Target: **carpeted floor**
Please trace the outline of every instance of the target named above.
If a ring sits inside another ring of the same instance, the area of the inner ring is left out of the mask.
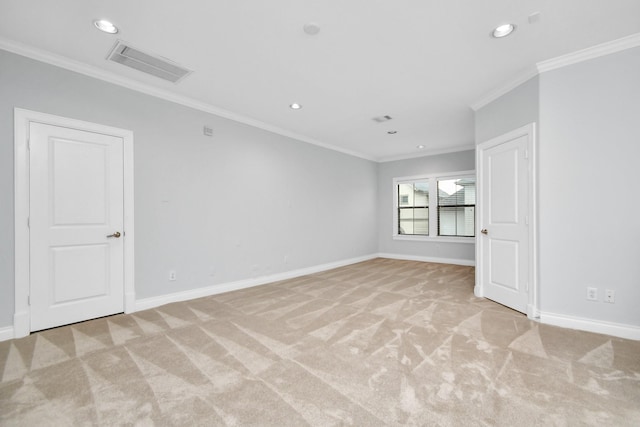
[[[0,342],[0,425],[194,425],[323,426],[346,425],[369,426],[390,425],[491,426],[640,425],[640,342],[540,325],[511,310],[473,295],[474,268],[384,259],[377,259],[343,268],[245,290],[160,307],[130,315],[118,315],[36,333],[23,339]]]

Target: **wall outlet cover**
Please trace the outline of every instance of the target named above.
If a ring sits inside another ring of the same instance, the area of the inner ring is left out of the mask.
[[[615,291],[610,289],[606,289],[605,292],[605,296],[604,301],[608,303],[614,303],[615,301]]]

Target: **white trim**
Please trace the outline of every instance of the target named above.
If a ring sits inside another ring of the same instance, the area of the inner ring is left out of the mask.
[[[567,328],[614,336],[634,340],[640,340],[640,326],[616,323],[598,320],[542,311],[540,314],[540,323],[552,325]]]
[[[133,133],[127,130],[18,108],[14,108],[14,193],[15,209],[14,213],[15,247],[15,300],[13,329],[16,338],[27,336],[30,332],[30,308],[28,304],[28,298],[30,286],[29,265],[30,261],[28,217],[29,217],[29,156],[27,146],[30,123],[34,122],[71,128],[110,135],[122,138],[124,150],[124,230],[126,237],[123,241],[124,249],[124,287],[125,297],[124,306],[125,312],[131,312],[135,298],[134,271],[134,234],[133,185]]]
[[[401,254],[383,253],[379,253],[376,255],[380,258],[384,258],[401,260],[416,261],[432,263],[449,264],[455,265],[470,266],[475,266],[475,260],[460,259],[448,258],[430,257],[410,255]]]
[[[438,236],[408,235],[396,235],[392,237],[393,240],[406,241],[419,241],[423,242],[446,243],[456,243],[471,244],[475,244],[475,237],[449,236],[451,237],[443,236]]]
[[[271,275],[225,283],[169,294],[137,300],[135,304],[135,311],[140,311],[156,307],[175,302],[184,301],[253,287],[312,274],[337,268],[377,258],[379,254],[370,254],[364,256],[333,262]]]
[[[529,225],[528,229],[529,251],[529,292],[527,306],[527,316],[533,319],[539,317],[538,256],[538,245],[537,238],[538,234],[537,181],[537,128],[534,122],[479,144],[476,153],[477,187],[476,196],[476,225],[478,230],[483,227],[483,217],[481,205],[484,201],[481,198],[483,182],[482,177],[483,166],[482,157],[485,150],[522,136],[527,136],[527,148],[529,157],[528,172],[528,190],[529,194],[528,209]],[[479,240],[482,236],[476,231],[476,263],[477,267],[474,294],[482,298],[484,294],[481,280],[483,264],[482,247]]]
[[[436,149],[431,150],[427,149],[419,150],[419,152],[414,152],[414,153],[383,157],[377,159],[377,162],[381,163],[394,161],[411,159],[415,158],[426,157],[437,155],[453,153],[457,152],[475,150],[476,147],[474,143],[470,145],[465,145],[448,148]]]
[[[14,328],[13,326],[10,326],[6,327],[0,328],[0,342],[9,340],[14,338]]]
[[[181,105],[270,132],[276,134],[338,152],[372,161],[377,161],[374,157],[351,150],[325,143],[307,136],[274,126],[213,105],[133,80],[99,68],[70,59],[66,57],[48,52],[7,39],[0,37],[0,49],[56,66],[123,87]]]
[[[535,68],[528,70],[520,75],[486,94],[481,98],[470,106],[474,111],[478,111],[478,110],[499,98],[531,79],[538,75],[538,70]]]
[[[464,171],[459,171],[438,173],[426,174],[398,177],[393,178],[394,182],[412,181],[419,180],[424,180],[434,178],[454,178],[461,177],[459,178],[467,177],[471,175],[476,176],[476,170],[466,170]]]
[[[640,33],[636,33],[622,38],[600,44],[551,59],[537,63],[537,69],[539,73],[545,72],[582,62],[640,46]]]

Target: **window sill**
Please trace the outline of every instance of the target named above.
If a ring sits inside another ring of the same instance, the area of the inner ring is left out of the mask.
[[[475,243],[475,237],[450,237],[440,236],[436,237],[428,236],[402,235],[394,235],[392,240],[408,241],[431,242],[460,243],[464,243],[471,244]]]

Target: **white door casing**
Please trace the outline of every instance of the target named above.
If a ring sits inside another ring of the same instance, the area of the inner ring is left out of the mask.
[[[536,276],[535,203],[535,125],[531,124],[481,144],[477,147],[478,195],[478,216],[476,238],[477,267],[475,292],[477,296],[485,297],[524,313],[533,318],[538,316]]]
[[[29,332],[124,311],[134,311],[135,295],[133,281],[133,134],[129,131],[15,108],[15,194],[16,266],[14,332],[15,337],[27,336]],[[120,238],[106,236],[117,232],[122,233]]]
[[[30,288],[31,332],[121,312],[124,308],[123,253],[123,138],[80,130],[32,122],[30,126]]]

